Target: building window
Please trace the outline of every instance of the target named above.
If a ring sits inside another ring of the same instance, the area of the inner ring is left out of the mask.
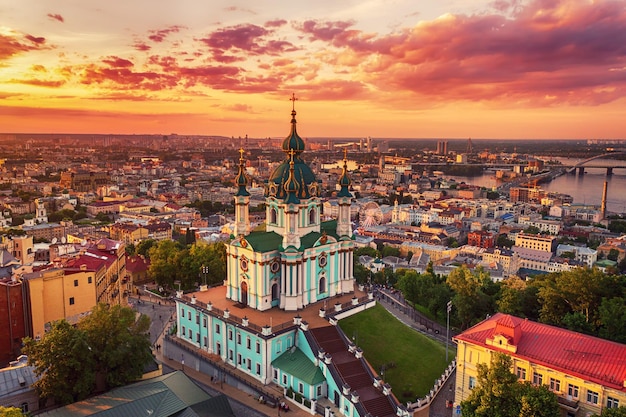
[[[261,374],[261,366],[258,362],[256,365],[256,374],[260,376]]]
[[[568,396],[572,397],[573,398],[578,398],[579,394],[579,387],[571,384],[568,384]]]
[[[181,334],[184,338],[185,337],[186,331],[186,330],[185,326],[182,326],[182,330]]]
[[[270,223],[275,224],[277,223],[277,213],[276,209],[272,207],[270,211]]]
[[[199,345],[200,341],[200,333],[197,333],[196,337],[196,341]]]
[[[207,319],[205,316],[203,319],[203,327],[206,328],[207,328]]]
[[[305,393],[304,392],[304,387],[302,383],[298,383],[298,392],[301,394]]]
[[[273,379],[274,381],[278,381],[278,371],[279,370],[275,369],[273,371]]]
[[[556,392],[560,392],[560,380],[554,379],[555,378],[550,378],[550,390]]]
[[[250,337],[247,337],[247,342],[246,346],[249,351],[251,348],[251,341]]]
[[[20,408],[23,414],[24,413],[28,413],[28,404],[27,402],[23,402],[20,406]]]
[[[516,374],[519,380],[524,380],[526,379],[526,370],[523,368],[517,367],[516,370]]]
[[[78,281],[76,278],[74,281],[74,286],[77,287],[78,285]]]
[[[237,336],[237,344],[241,345],[241,334],[238,333]]]
[[[242,364],[242,358],[241,354],[238,354],[237,357],[237,364],[240,365]]]
[[[228,340],[231,340],[232,342],[233,338],[233,333],[232,329],[228,329]]]
[[[472,389],[476,386],[476,378],[472,376],[470,376],[469,379],[469,388]]]
[[[542,383],[542,374],[535,372],[533,374],[533,384],[536,385],[541,385]]]
[[[200,318],[199,314],[196,314],[196,324],[198,324],[199,326],[200,322]]]
[[[598,393],[590,390],[587,390],[587,402],[593,404],[598,404]]]
[[[220,334],[221,330],[221,326],[218,324],[216,324],[215,328],[215,332],[216,334]]]
[[[283,385],[287,385],[287,375],[285,374],[283,374]]]
[[[188,312],[187,316],[189,321],[191,321],[191,311],[188,311]]]
[[[218,343],[216,343],[216,354],[219,356],[221,356],[221,345],[218,341]]]
[[[317,387],[317,397],[323,396],[322,395],[322,386],[320,385],[318,386]]]
[[[256,353],[259,354],[260,354],[261,348],[260,342],[257,341],[256,344]]]
[[[247,358],[247,368],[250,372],[251,368],[251,359],[249,358]]]
[[[207,347],[207,337],[205,337],[207,336],[203,337],[203,346],[206,347]]]
[[[189,329],[188,332],[188,336],[190,340],[193,340],[193,333],[191,329]]]
[[[311,209],[311,210],[309,213],[309,223],[310,225],[314,225],[316,222],[315,223],[316,217],[316,211],[315,209]]]
[[[90,275],[88,278],[88,284],[92,284],[92,278]]]
[[[619,400],[615,398],[611,397],[607,397],[607,408],[619,408]]]
[[[229,360],[232,362],[234,359],[234,353],[232,349],[229,349]]]
[[[74,305],[75,303],[75,299],[74,297],[70,297],[69,300],[69,305]]]
[[[181,308],[181,317],[183,317],[184,319],[185,313],[185,312],[183,308]]]
[[[326,292],[326,278],[327,277],[324,276],[320,277],[318,285],[318,293],[321,294]]]

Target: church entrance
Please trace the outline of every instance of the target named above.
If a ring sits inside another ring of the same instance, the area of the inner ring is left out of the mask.
[[[240,298],[240,303],[247,306],[248,304],[248,286],[246,282],[245,281],[241,283],[241,288],[240,286],[241,291]]]

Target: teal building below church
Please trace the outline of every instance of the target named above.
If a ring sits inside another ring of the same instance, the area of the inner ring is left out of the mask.
[[[336,325],[339,319],[375,305],[372,294],[367,294],[355,288],[353,274],[354,241],[350,215],[352,201],[346,156],[339,183],[337,220],[321,222],[320,184],[303,158],[305,146],[296,129],[296,113],[294,108],[291,114],[291,131],[281,145],[286,157],[270,176],[265,185],[266,213],[266,231],[251,231],[249,216],[250,195],[247,189],[249,182],[242,149],[236,178],[234,239],[227,245],[227,275],[223,286],[209,288],[203,287],[196,293],[177,296],[177,337],[208,355],[254,378],[263,385],[274,384],[283,387],[285,393],[293,392],[301,408],[329,415],[331,409],[347,417],[367,416],[409,416],[407,410],[396,401],[389,386],[375,374],[362,356],[362,351],[347,339]]]

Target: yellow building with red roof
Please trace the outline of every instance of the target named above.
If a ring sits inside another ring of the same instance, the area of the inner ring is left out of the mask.
[[[556,394],[564,417],[579,417],[600,414],[604,408],[615,408],[626,405],[626,345],[501,313],[497,313],[453,338],[458,343],[455,402],[455,406],[467,399],[477,380],[477,363],[490,363],[493,352],[504,353],[512,357],[513,371],[521,381],[528,381],[537,385],[545,385]]]

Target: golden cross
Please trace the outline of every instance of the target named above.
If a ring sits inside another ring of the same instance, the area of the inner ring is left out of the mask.
[[[288,100],[292,101],[292,110],[295,110],[295,101],[299,99],[295,96],[295,93],[292,93],[292,95],[290,99]]]

